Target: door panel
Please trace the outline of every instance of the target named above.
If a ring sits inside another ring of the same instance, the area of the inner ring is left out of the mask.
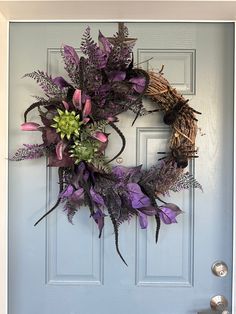
[[[115,251],[112,225],[107,218],[103,236],[99,240],[97,230],[86,208],[81,208],[74,218],[74,225],[69,224],[62,206],[36,227],[32,225],[57,198],[58,190],[56,170],[47,168],[45,160],[24,161],[20,163],[10,162],[9,173],[9,314],[88,314],[129,313],[188,314],[209,309],[210,298],[216,294],[221,294],[231,301],[232,240],[233,96],[233,23],[127,23],[131,37],[139,38],[135,47],[135,61],[145,69],[159,70],[163,63],[165,76],[190,102],[192,106],[204,114],[198,118],[200,130],[197,140],[200,158],[190,165],[189,170],[203,186],[204,192],[191,190],[171,195],[170,200],[180,206],[184,211],[174,226],[162,225],[158,245],[154,242],[155,224],[150,218],[148,230],[141,230],[135,220],[120,226],[120,248],[128,264],[128,268],[121,262]],[[30,95],[39,95],[40,90],[33,81],[19,79],[26,73],[39,69],[48,71],[54,77],[64,72],[60,54],[60,45],[64,43],[79,48],[81,37],[87,25],[83,23],[10,23],[10,70],[9,149],[11,153],[24,143],[41,142],[39,134],[18,131],[23,119],[23,112],[33,100]],[[139,118],[132,128],[133,113],[125,113],[120,118],[119,127],[126,136],[128,145],[122,156],[124,165],[131,166],[142,164],[144,168],[149,167],[157,161],[157,152],[165,151],[169,136],[169,130],[162,122],[160,114]],[[90,23],[93,39],[97,38],[99,28],[105,36],[110,36],[117,31],[117,23]],[[225,278],[217,278],[211,272],[211,266],[215,260],[224,260],[231,271]],[[106,153],[110,155],[120,149],[120,141],[109,129],[111,141]],[[35,122],[36,112],[30,115]],[[152,105],[146,101],[147,107]]]

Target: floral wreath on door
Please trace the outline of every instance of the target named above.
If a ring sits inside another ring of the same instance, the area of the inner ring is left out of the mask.
[[[98,226],[100,238],[107,216],[111,219],[114,228],[115,244],[116,250],[122,260],[126,264],[119,248],[119,225],[137,216],[141,229],[148,228],[148,219],[152,217],[156,222],[156,233],[155,238],[157,243],[161,223],[170,224],[177,222],[176,217],[183,211],[177,205],[163,200],[163,196],[169,196],[170,192],[179,192],[184,189],[195,188],[203,188],[186,169],[190,160],[198,157],[195,142],[198,129],[196,115],[201,113],[189,106],[189,100],[184,98],[165,78],[163,72],[164,66],[158,71],[145,71],[139,66],[134,66],[133,49],[136,39],[128,37],[128,28],[123,23],[119,23],[119,31],[112,37],[106,37],[99,31],[98,44],[91,38],[89,26],[85,31],[82,39],[81,48],[83,55],[79,57],[75,49],[67,45],[62,46],[61,53],[69,80],[62,77],[52,77],[45,72],[40,70],[24,75],[35,80],[44,91],[46,97],[37,97],[36,101],[27,108],[24,114],[24,122],[21,126],[22,131],[39,131],[42,135],[42,144],[26,144],[17,150],[11,160],[17,161],[47,157],[49,167],[58,167],[59,194],[55,205],[40,218],[35,224],[36,225],[62,203],[68,219],[72,223],[73,217],[82,206],[87,206],[91,217]],[[127,111],[132,111],[134,116],[132,125],[143,116],[161,114],[163,118],[163,122],[170,127],[171,132],[167,152],[157,152],[157,163],[148,169],[143,169],[141,165],[130,167],[112,165],[111,162],[118,158],[126,148],[126,138],[118,126],[120,114]],[[105,130],[109,125],[120,136],[121,148],[111,159],[106,156],[105,151],[112,138]],[[33,121],[28,121],[28,114],[37,108],[41,121],[40,125]],[[148,99],[155,108],[149,111],[144,104],[144,99]]]

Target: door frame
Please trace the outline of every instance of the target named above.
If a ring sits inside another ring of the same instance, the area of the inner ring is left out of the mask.
[[[8,154],[8,76],[9,70],[8,66],[9,56],[9,24],[12,22],[71,22],[106,21],[165,22],[220,22],[225,23],[229,22],[234,23],[234,29],[236,34],[236,3],[233,1],[209,1],[199,0],[196,8],[196,2],[188,1],[163,1],[154,0],[148,2],[152,7],[156,5],[156,10],[150,10],[151,14],[149,18],[142,19],[144,12],[148,11],[146,1],[135,1],[135,0],[117,2],[113,0],[100,2],[100,0],[94,1],[88,0],[85,2],[78,0],[73,2],[73,7],[69,6],[71,10],[66,11],[67,15],[65,19],[63,16],[66,7],[60,5],[67,1],[41,1],[40,4],[35,1],[0,1],[0,103],[0,179],[0,266],[0,313],[4,314],[8,314],[8,225],[8,162],[7,158]],[[236,243],[236,197],[234,192],[233,194],[233,253],[232,297],[232,313],[236,313],[236,251],[234,247]],[[234,121],[236,120],[236,35],[235,33],[234,44]],[[234,161],[233,168],[234,172],[233,193],[236,186],[236,175],[235,171],[236,161],[236,123],[234,122]],[[75,4],[83,7],[83,13],[88,5],[87,15],[85,20],[82,12],[78,18],[74,20]],[[49,11],[51,15],[43,16],[38,19],[39,5],[43,6],[41,10]],[[130,11],[121,10],[128,5],[134,11],[136,18],[130,17]],[[25,9],[19,10],[19,5],[23,6],[27,4],[27,18],[25,14]],[[89,12],[90,5],[97,6],[93,13]],[[108,9],[104,12],[103,7],[104,3],[108,3]],[[52,6],[58,6],[57,10],[50,10]],[[210,12],[205,12],[207,5]],[[187,12],[182,9],[188,7]],[[163,8],[170,8],[166,12]],[[122,15],[117,17],[117,12]],[[139,5],[136,9],[134,4]],[[235,11],[235,16],[231,14]],[[172,14],[174,10],[174,19]],[[119,5],[122,2],[122,7]],[[162,10],[159,10],[161,5]]]

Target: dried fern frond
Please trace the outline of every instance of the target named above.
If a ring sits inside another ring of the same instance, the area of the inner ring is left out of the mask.
[[[25,74],[23,77],[28,77],[34,79],[39,85],[42,88],[46,95],[50,95],[54,97],[59,97],[63,98],[66,97],[68,90],[68,88],[64,88],[62,89],[57,85],[53,82],[52,77],[46,73],[45,73],[42,71],[38,70],[30,73]]]
[[[202,185],[195,179],[193,175],[188,172],[181,174],[176,181],[170,188],[170,190],[175,191],[173,192],[178,192],[185,189],[189,189],[192,188],[197,189],[197,188],[203,191]]]
[[[42,157],[45,156],[46,152],[46,148],[45,148],[44,144],[23,144],[24,147],[18,149],[14,155],[15,156],[10,157],[9,159],[13,161],[20,161],[30,159],[37,159]]]
[[[61,55],[64,62],[64,68],[67,72],[69,77],[70,77],[71,81],[75,86],[75,88],[79,88],[80,79],[79,74],[79,57],[76,51],[73,47],[66,45],[61,48]]]
[[[73,223],[73,218],[74,216],[78,210],[78,209],[74,206],[68,201],[67,201],[64,206],[64,211],[66,212],[68,220],[72,225]]]
[[[107,162],[107,160],[105,156],[103,155],[98,155],[96,156],[95,156],[91,163],[92,163],[93,166],[96,170],[96,172],[105,173],[110,173],[111,171],[111,167]]]
[[[81,50],[88,58],[87,60],[90,66],[92,65],[94,68],[101,69],[105,67],[106,65],[107,60],[107,56],[94,41],[91,36],[90,33],[90,27],[87,27],[84,33],[81,44]]]

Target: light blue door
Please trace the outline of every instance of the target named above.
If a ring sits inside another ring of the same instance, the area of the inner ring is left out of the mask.
[[[134,220],[120,227],[120,248],[129,266],[124,266],[115,251],[113,230],[108,218],[105,225],[104,235],[99,241],[97,230],[86,208],[81,209],[74,219],[74,225],[69,224],[61,207],[35,228],[34,223],[57,198],[58,189],[56,172],[46,167],[46,160],[27,161],[19,163],[9,162],[9,314],[191,314],[210,309],[210,299],[215,295],[224,295],[231,302],[232,247],[232,221],[233,85],[233,24],[215,23],[127,23],[131,37],[138,38],[135,50],[135,62],[149,61],[142,64],[143,68],[159,70],[164,63],[164,73],[168,80],[190,100],[192,106],[203,113],[199,122],[200,129],[197,142],[199,158],[189,169],[203,186],[204,191],[189,191],[172,196],[171,200],[184,209],[184,214],[178,217],[179,223],[171,226],[163,225],[157,246],[154,240],[155,226],[154,222],[147,231],[141,230]],[[62,43],[79,48],[81,37],[87,25],[91,25],[92,35],[96,40],[99,28],[107,37],[117,32],[117,23],[10,23],[10,73],[9,150],[11,154],[24,143],[40,143],[40,134],[18,131],[23,119],[23,112],[33,101],[32,95],[39,95],[39,89],[32,80],[20,78],[25,74],[37,70],[46,70],[54,76],[64,71],[60,56],[60,48]],[[124,165],[131,166],[138,164],[149,167],[156,161],[156,154],[167,141],[169,134],[159,114],[141,118],[131,127],[133,116],[125,113],[120,119],[120,127],[126,136],[128,144],[122,156]],[[212,263],[220,259],[228,265],[229,273],[226,277],[216,277],[211,270]],[[113,139],[110,150],[118,150],[120,143]],[[33,121],[37,112],[30,114]]]

